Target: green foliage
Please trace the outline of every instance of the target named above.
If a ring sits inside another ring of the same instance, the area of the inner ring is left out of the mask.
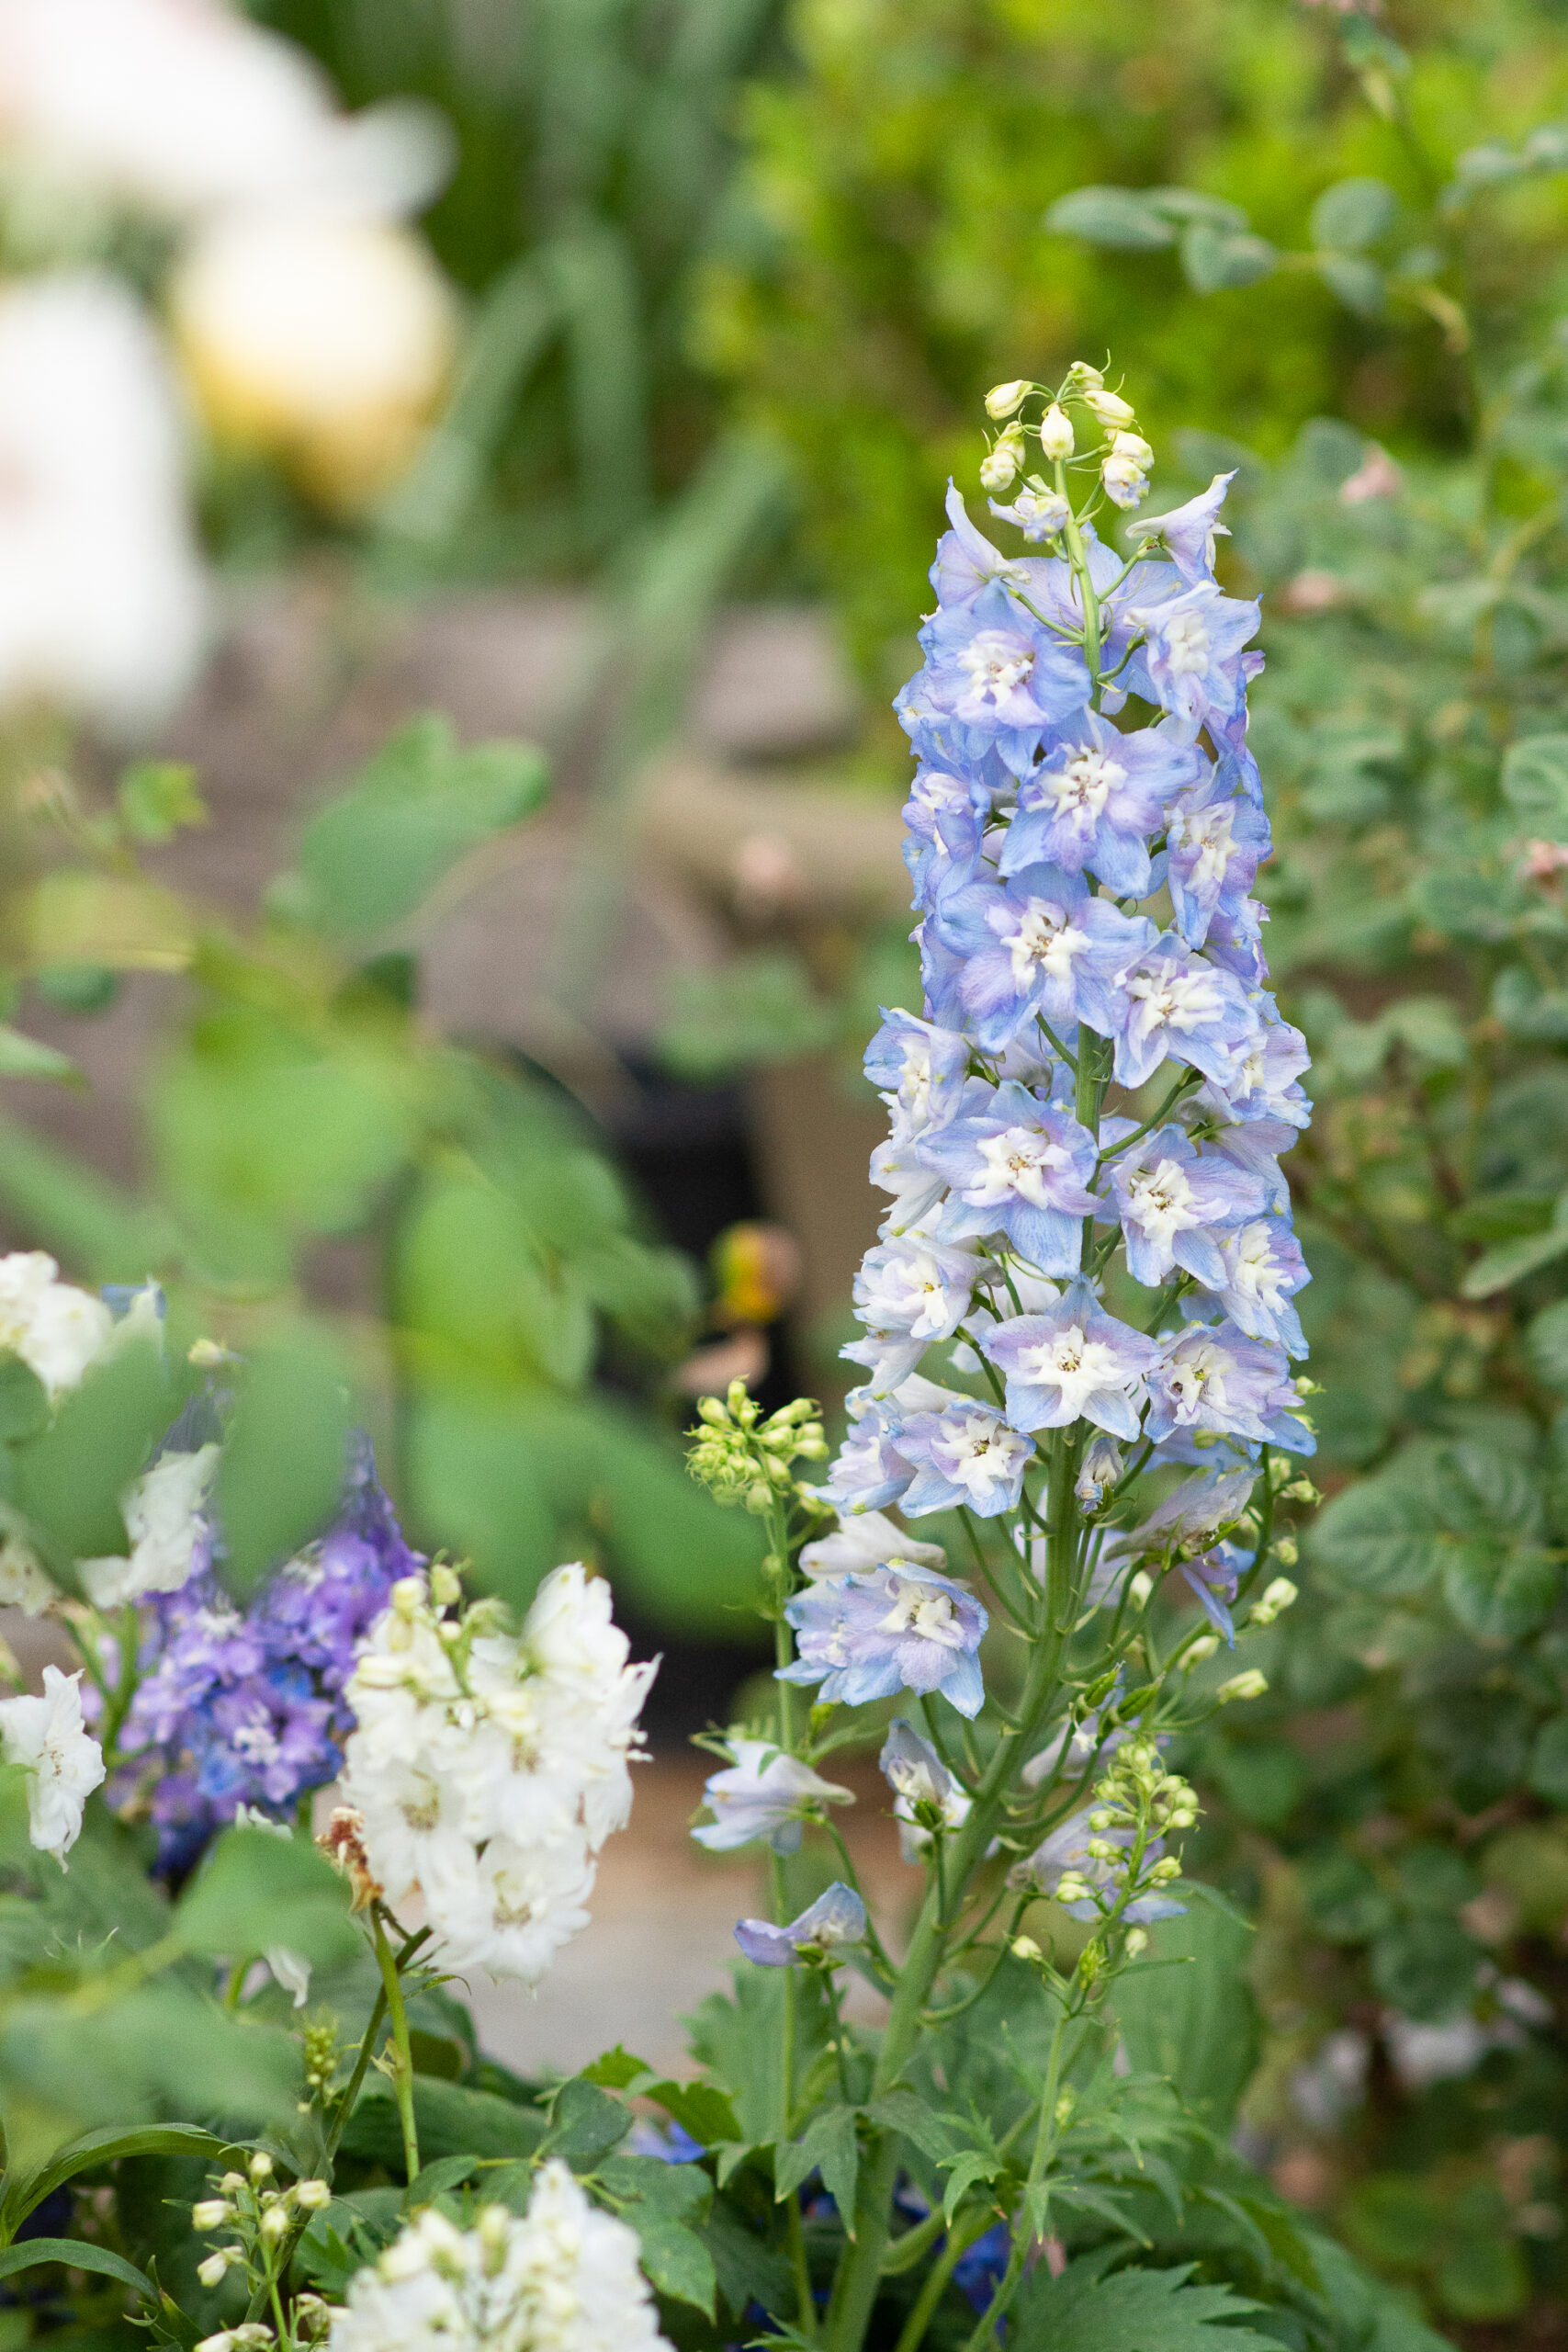
[[[1220,2352],[1230,2343],[1254,2347],[1273,2340],[1238,2323],[1259,2308],[1225,2287],[1194,2284],[1189,2268],[1108,2270],[1111,2256],[1099,2253],[1081,2257],[1055,2278],[1047,2266],[1039,2266],[1020,2303],[1016,2341],[1021,2352]]]

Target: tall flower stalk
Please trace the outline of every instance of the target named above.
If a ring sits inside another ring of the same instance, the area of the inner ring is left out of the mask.
[[[770,1725],[737,1727],[711,1788],[724,1845],[761,1837],[785,1852],[809,1824],[836,1842],[844,1880],[792,1921],[775,1863],[776,1917],[737,1931],[752,1962],[789,1968],[780,2139],[801,2124],[793,2074],[798,2000],[825,2007],[841,2102],[853,2108],[858,2183],[832,2279],[814,2278],[789,2199],[800,2334],[833,2352],[859,2352],[886,2276],[927,2265],[897,2351],[915,2352],[966,2246],[1000,2221],[1009,2251],[972,2344],[998,2341],[1037,2244],[1051,2237],[1087,2050],[1115,2037],[1104,1993],[1143,1951],[1181,1871],[1170,1840],[1196,1818],[1192,1792],[1165,1761],[1169,1737],[1265,1686],[1256,1668],[1223,1674],[1207,1662],[1294,1599],[1281,1503],[1312,1497],[1285,1457],[1313,1451],[1293,1295],[1307,1282],[1278,1159],[1307,1122],[1304,1045],[1269,996],[1254,880],[1269,836],[1246,724],[1258,606],[1225,594],[1213,569],[1227,476],[1174,513],[1138,516],[1154,458],[1128,401],[1079,364],[1057,386],[1000,385],[986,402],[998,429],[980,471],[995,515],[1021,531],[1026,553],[1008,554],[979,531],[952,488],[919,669],[896,705],[919,763],[905,817],[925,1002],[886,1014],[865,1061],[892,1116],[871,1174],[893,1204],[856,1282],[851,1430],[822,1487],[805,1486],[795,1465],[823,1450],[809,1406],[764,1419],[740,1390],[705,1407],[693,1469],[767,1520],[780,1645],[780,1708]],[[889,2119],[923,2031],[976,2000],[1009,1950],[1032,1968],[1055,2021],[1032,2126],[937,2217],[900,2228],[900,2135]],[[867,1912],[817,1766],[870,1727],[845,1711],[909,1692],[917,1719],[895,1722],[881,1759],[924,1892],[902,1959],[891,1959]],[[853,1964],[887,1996],[879,2032],[844,2028],[835,1975]],[[947,1515],[964,1552],[956,1567],[884,1514]],[[1122,554],[1099,536],[1108,513],[1128,520]],[[804,1726],[790,1710],[798,1685],[816,1691]]]

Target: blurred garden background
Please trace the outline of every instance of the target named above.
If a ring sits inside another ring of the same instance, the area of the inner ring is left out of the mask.
[[[908,767],[888,700],[909,670],[949,475],[980,520],[978,402],[989,384],[1115,356],[1158,455],[1156,509],[1235,469],[1228,582],[1265,600],[1254,731],[1278,844],[1259,880],[1282,1007],[1313,1043],[1317,1122],[1293,1155],[1325,1505],[1302,1552],[1303,1605],[1272,1634],[1271,1690],[1176,1760],[1205,1791],[1200,1867],[1253,1922],[1238,2070],[1247,2150],[1463,2345],[1561,2344],[1568,2312],[1568,9],[1557,0],[0,0],[0,1236],[94,1282],[162,1281],[174,1326],[232,1350],[245,1411],[222,1497],[241,1565],[259,1574],[331,1505],[347,1423],[365,1421],[414,1542],[471,1559],[479,1584],[522,1600],[558,1559],[595,1559],[643,1646],[668,1653],[650,1718],[668,1747],[728,1711],[766,1647],[753,1608],[758,1544],[682,1476],[677,1437],[696,1398],[742,1376],[773,1405],[803,1389],[840,1404],[851,1275],[880,1214],[864,1166],[882,1125],[858,1061],[880,1004],[916,1001],[898,817]]]

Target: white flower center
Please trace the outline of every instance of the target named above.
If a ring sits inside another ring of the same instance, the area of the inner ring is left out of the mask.
[[[1153,1170],[1139,1171],[1127,1187],[1130,1216],[1150,1234],[1168,1243],[1176,1232],[1194,1228],[1201,1220],[1194,1192],[1181,1165],[1169,1158],[1163,1159]]]
[[[977,634],[958,656],[958,664],[971,681],[973,691],[983,699],[999,700],[1011,693],[1030,677],[1034,662],[1034,651],[1025,639],[1005,631],[983,631]]]
[[[917,1636],[953,1648],[963,1646],[964,1636],[950,1596],[932,1588],[907,1582],[899,1589],[892,1609],[879,1623],[878,1631],[898,1634],[911,1633]]]
[[[1063,770],[1042,778],[1042,790],[1053,799],[1059,814],[1078,814],[1095,820],[1103,810],[1111,790],[1125,778],[1126,771],[1120,763],[1100,752],[1087,746],[1075,754]]]
[[[1047,1172],[1063,1168],[1068,1159],[1065,1149],[1040,1131],[1015,1125],[980,1142],[979,1148],[986,1170],[977,1182],[965,1190],[964,1197],[974,1205],[987,1205],[1013,1195],[1043,1209],[1051,1205],[1047,1182]]]
[[[1032,983],[1037,967],[1060,978],[1070,976],[1073,961],[1089,944],[1088,934],[1070,922],[1065,910],[1055,903],[1030,898],[1015,930],[1003,940],[1010,951],[1015,986],[1021,991]]]
[[[1191,1422],[1206,1404],[1212,1412],[1223,1418],[1227,1407],[1226,1360],[1223,1352],[1210,1344],[1200,1342],[1176,1361],[1171,1371],[1171,1386],[1177,1401],[1177,1418],[1179,1422]]]
[[[1164,632],[1166,659],[1172,673],[1179,675],[1201,673],[1208,666],[1212,641],[1206,624],[1200,612],[1190,611],[1173,615]]]
[[[1199,888],[1216,887],[1223,882],[1232,853],[1235,809],[1230,804],[1204,810],[1187,822],[1186,838],[1198,851],[1192,868],[1192,882]]]
[[[1083,1328],[1074,1323],[1047,1342],[1019,1351],[1019,1371],[1029,1384],[1058,1385],[1065,1399],[1077,1408],[1089,1394],[1102,1388],[1124,1388],[1127,1379],[1113,1350],[1103,1342],[1089,1339]]]
[[[1202,972],[1161,972],[1134,974],[1127,983],[1128,994],[1138,1001],[1134,1020],[1141,1035],[1146,1035],[1160,1026],[1188,1033],[1218,1017],[1222,1009],[1221,993],[1213,976]]]
[[[1231,1287],[1247,1298],[1263,1303],[1271,1309],[1277,1308],[1286,1295],[1283,1267],[1271,1257],[1271,1232],[1266,1221],[1257,1220],[1243,1228],[1224,1250]]]

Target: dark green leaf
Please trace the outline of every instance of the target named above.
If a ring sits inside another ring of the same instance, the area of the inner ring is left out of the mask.
[[[78,2240],[38,2237],[0,2249],[0,2278],[8,2277],[45,2263],[59,2262],[86,2272],[109,2278],[134,2290],[143,2300],[157,2301],[155,2290],[144,2275],[130,2263],[104,2246]]]
[[[1422,2020],[1437,2020],[1450,2015],[1464,2004],[1471,1992],[1481,1956],[1475,1945],[1452,1918],[1424,1917],[1384,1928],[1372,1944],[1371,1958],[1372,1978],[1382,1996],[1404,2016]]]
[[[1568,1299],[1546,1308],[1533,1317],[1526,1330],[1526,1343],[1537,1374],[1548,1385],[1561,1392],[1568,1392]]]
[[[409,2185],[403,2199],[404,2210],[411,2212],[434,2202],[436,2199],[459,2186],[473,2174],[480,2160],[477,2155],[455,2154],[442,2157],[423,2165],[414,2181]]]
[[[1051,205],[1044,217],[1044,227],[1058,233],[1077,236],[1092,244],[1122,250],[1153,250],[1174,243],[1176,231],[1149,200],[1147,192],[1118,187],[1089,186],[1068,193]]]
[[[1191,2286],[1192,2264],[1170,2269],[1122,2269],[1104,2276],[1115,2247],[1079,2257],[1054,2279],[1046,2264],[1038,2264],[1019,2299],[1013,2343],[1019,2352],[1226,2352],[1230,2346],[1261,2347],[1275,2341],[1235,2323],[1263,2308],[1225,2286]]]
[[[411,915],[457,860],[529,814],[546,796],[547,770],[541,752],[525,743],[503,741],[460,747],[445,718],[433,712],[410,722],[389,740],[354,785],[313,817],[300,844],[299,869],[311,915],[331,931],[359,934],[386,929]]]
[[[1568,1222],[1554,1225],[1544,1233],[1503,1243],[1484,1252],[1467,1272],[1461,1286],[1463,1296],[1474,1299],[1484,1298],[1508,1287],[1568,1253]]]
[[[10,1443],[32,1436],[46,1425],[50,1415],[47,1392],[32,1369],[15,1354],[0,1352],[0,1442]]]
[[[757,2228],[745,2221],[730,2200],[720,2198],[700,2233],[714,2264],[718,2290],[728,2312],[739,2321],[752,2301],[772,2316],[793,2309],[793,2282],[788,2260],[782,2249],[772,2246]]]
[[[576,2171],[589,2172],[625,2138],[631,2127],[632,2116],[625,2103],[581,2076],[563,2083],[552,2105],[548,2130],[539,2150],[542,2156],[559,2156]]]
[[[75,1558],[125,1554],[129,1543],[118,1503],[121,1492],[140,1472],[179,1407],[179,1396],[169,1377],[155,1338],[129,1337],[90,1369],[79,1387],[66,1396],[51,1424],[15,1447],[14,1499],[40,1533],[52,1567],[65,1574]]]
[[[1336,1942],[1359,1942],[1379,1932],[1393,1919],[1393,1902],[1365,1864],[1343,1850],[1326,1847],[1303,1858],[1300,1867],[1303,1891],[1313,1924],[1322,1935]]]
[[[1531,1753],[1529,1776],[1531,1788],[1560,1809],[1568,1810],[1568,1713],[1555,1715],[1539,1728]]]
[[[1168,2077],[1187,2107],[1216,2132],[1227,2132],[1260,2052],[1260,2028],[1255,2003],[1244,1973],[1252,1945],[1252,1931],[1229,1912],[1205,1901],[1201,1888],[1192,1888],[1186,1915],[1161,1921],[1152,1931],[1152,1956],[1181,1965],[1135,1969],[1116,1981],[1111,1998],[1134,2069]]]
[[[494,2159],[532,2157],[538,2150],[548,2128],[543,2112],[485,2091],[425,2075],[415,2075],[414,2108],[422,2154],[428,2160],[461,2154]],[[402,2169],[401,2136],[391,2086],[379,2075],[368,2077],[344,2133],[342,2146],[345,2155],[385,2165],[400,2176]]]
[[[1461,1625],[1480,1639],[1496,1643],[1514,1641],[1538,1629],[1551,1613],[1562,1583],[1561,1568],[1550,1552],[1522,1544],[1506,1547],[1471,1545],[1461,1547],[1444,1570],[1443,1589],[1448,1605]]]
[[[56,2152],[47,2164],[32,2173],[8,2177],[0,2207],[0,2234],[7,2244],[28,2213],[78,2172],[124,2158],[148,2155],[223,2157],[224,2143],[193,2127],[182,2125],[157,2125],[125,2131],[112,2126],[82,2135]]]
[[[794,2192],[813,2171],[819,2172],[826,2188],[834,2199],[848,2233],[853,2236],[854,2201],[859,2165],[856,2109],[840,2105],[823,2109],[812,2120],[799,2143],[779,2143],[774,2149],[775,2198],[782,2199]]]

